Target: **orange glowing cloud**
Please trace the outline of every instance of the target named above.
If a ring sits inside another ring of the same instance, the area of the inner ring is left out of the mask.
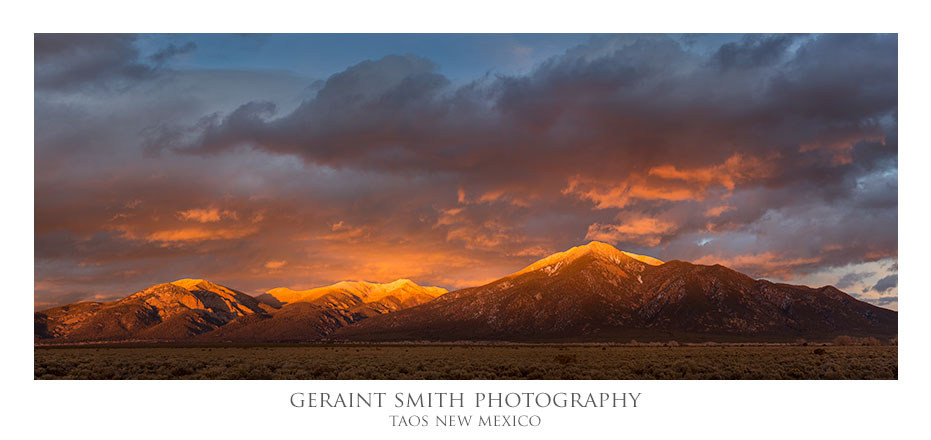
[[[632,174],[629,178],[619,182],[605,182],[586,178],[577,175],[570,178],[567,187],[561,192],[566,195],[572,195],[594,202],[597,209],[616,208],[623,208],[635,200],[663,200],[667,201],[704,200],[709,190],[715,187],[720,187],[732,192],[737,184],[768,177],[772,172],[771,166],[758,158],[749,158],[739,154],[734,154],[721,164],[708,167],[682,170],[673,165],[663,165],[650,168],[646,175]]]
[[[338,241],[355,242],[368,236],[370,231],[365,227],[354,227],[347,224],[341,220],[331,225],[330,228],[331,233],[326,234],[312,237],[316,239]]]
[[[573,195],[579,198],[594,202],[597,209],[618,208],[626,207],[633,199],[679,201],[698,197],[697,193],[691,189],[681,188],[668,188],[648,185],[639,178],[626,180],[620,183],[607,183],[578,176],[574,176],[569,179],[568,186],[561,192],[565,195]]]
[[[219,222],[222,218],[238,219],[238,216],[236,212],[229,210],[220,210],[217,208],[209,208],[205,209],[192,209],[178,212],[177,214],[180,219],[194,221],[202,223],[208,223]]]
[[[533,246],[527,247],[514,252],[508,253],[507,256],[520,257],[544,257],[552,254],[556,252],[553,248],[548,247],[541,245],[537,245]]]
[[[287,261],[283,260],[279,260],[281,261],[268,261],[264,266],[265,268],[274,270],[282,268],[286,263],[287,265]]]
[[[462,242],[467,249],[491,249],[514,240],[509,233],[512,228],[495,221],[488,221],[479,225],[464,223],[459,224],[449,229],[446,236],[446,241],[455,241]]]
[[[455,208],[439,210],[439,215],[432,229],[446,232],[445,241],[460,243],[467,249],[476,250],[490,250],[503,245],[520,243],[523,239],[521,235],[515,232],[518,226],[498,217],[477,218],[470,216],[465,206]]]
[[[151,243],[161,246],[192,244],[216,240],[232,240],[241,239],[260,232],[261,217],[253,216],[246,222],[240,222],[238,213],[232,210],[213,207],[177,211],[174,216],[146,215],[135,209],[142,202],[134,201],[130,212],[121,212],[111,217],[104,229],[118,231],[123,239]],[[198,224],[192,226],[190,222]]]
[[[193,243],[211,240],[228,239],[240,239],[258,232],[258,228],[251,227],[241,228],[212,228],[193,227],[191,228],[186,228],[163,230],[145,235],[145,239],[150,242],[172,243],[187,242]]]
[[[703,190],[713,186],[721,186],[732,192],[738,182],[739,183],[767,177],[772,173],[771,167],[765,162],[757,158],[747,157],[740,154],[733,154],[723,164],[702,168],[695,168],[687,170],[680,170],[672,165],[665,165],[651,168],[647,174],[669,180],[677,180],[697,186]]]
[[[457,199],[460,204],[466,203],[466,195],[465,191],[461,188],[459,188],[457,192]]]
[[[805,152],[819,150],[825,151],[832,155],[832,165],[837,166],[850,164],[853,160],[852,153],[854,148],[854,144],[858,142],[885,142],[885,138],[882,132],[874,129],[875,130],[858,130],[852,133],[833,133],[824,136],[814,141],[799,145],[799,152]]]
[[[748,254],[732,256],[720,256],[706,255],[692,262],[696,264],[710,265],[719,264],[736,270],[761,276],[770,276],[788,280],[797,275],[799,267],[818,263],[822,260],[817,257],[789,257],[776,254],[772,252],[764,252],[762,253]]]
[[[589,226],[585,239],[615,243],[624,242],[630,242],[648,246],[654,246],[660,243],[662,235],[675,229],[674,223],[655,218],[642,217],[616,224],[605,224],[595,223]]]
[[[459,205],[480,204],[491,204],[499,202],[504,202],[511,205],[525,208],[530,206],[529,200],[522,199],[507,192],[503,189],[492,190],[483,192],[477,197],[470,199],[463,188],[459,188],[457,192],[457,200]]]
[[[710,218],[713,217],[719,217],[722,213],[736,209],[732,206],[726,205],[721,205],[719,206],[711,207],[705,211],[705,216]]]

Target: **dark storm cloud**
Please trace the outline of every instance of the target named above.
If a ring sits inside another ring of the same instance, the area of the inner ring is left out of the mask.
[[[785,153],[783,161],[816,168],[818,174],[830,175],[825,159],[843,160],[845,151],[830,151],[830,146],[843,149],[859,139],[885,136],[880,121],[896,109],[896,37],[825,36],[807,41],[787,60],[775,68],[724,75],[668,38],[653,37],[635,40],[594,58],[586,46],[547,61],[528,76],[487,78],[453,89],[430,62],[413,56],[391,56],[358,64],[330,78],[317,96],[290,114],[272,120],[268,107],[252,103],[204,128],[203,135],[187,151],[218,151],[244,144],[274,152],[298,155],[310,162],[388,170],[446,170],[478,174],[489,165],[513,166],[527,161],[551,163],[555,156],[566,162],[561,171],[573,168],[630,168],[629,162],[658,163],[674,154],[694,163],[721,161],[730,153]],[[400,163],[375,159],[387,150],[411,160]],[[748,45],[765,52],[786,44],[741,42],[743,50]],[[829,150],[805,155],[793,154],[800,146],[816,150],[821,146]],[[770,62],[770,56],[748,55],[750,62]],[[895,152],[895,145],[885,147],[886,157]],[[781,174],[775,178],[793,179],[799,176]]]
[[[877,305],[882,306],[886,306],[898,302],[898,296],[892,296],[888,297],[883,297],[870,301]]]
[[[775,109],[794,111],[790,115],[809,118],[824,125],[822,132],[832,134],[830,128],[850,130],[875,121],[885,113],[894,111],[897,104],[897,38],[892,36],[836,34],[821,36],[799,47],[796,57],[787,63],[787,69],[773,81],[771,92],[776,101]]]
[[[196,43],[192,42],[189,42],[177,47],[175,44],[169,44],[168,46],[149,56],[147,58],[157,64],[163,64],[175,56],[193,52],[197,47]]]
[[[227,116],[203,122],[196,139],[178,147],[178,151],[203,154],[247,146],[265,151],[298,156],[309,163],[395,173],[450,173],[471,190],[508,192],[514,198],[552,197],[577,175],[585,177],[567,192],[603,207],[631,207],[666,215],[672,226],[639,243],[670,242],[683,233],[709,224],[719,230],[749,227],[775,209],[833,204],[839,209],[868,214],[844,220],[851,227],[840,230],[858,235],[895,215],[897,178],[883,179],[881,172],[897,167],[896,108],[897,42],[895,36],[830,35],[814,37],[788,36],[748,36],[704,56],[688,52],[675,40],[661,36],[603,38],[544,62],[527,76],[485,78],[454,88],[429,61],[410,55],[363,62],[331,77],[317,95],[290,114],[276,116],[274,106],[249,102]],[[690,209],[675,213],[674,203],[687,199],[701,201],[694,209],[708,209],[706,201],[745,192],[754,195],[733,209],[707,221]],[[810,264],[841,264],[863,256],[864,247],[851,246]],[[615,225],[599,225],[600,236],[624,238]],[[894,244],[876,250],[885,257],[894,251]]]
[[[113,80],[122,80],[135,81],[153,74],[152,68],[139,60],[139,54],[134,44],[136,37],[132,35],[110,34],[34,34],[35,82],[37,89],[70,89],[90,84],[100,85]]]
[[[409,276],[422,283],[461,288],[504,275],[537,258],[595,238],[660,258],[724,264],[754,275],[787,279],[822,269],[893,258],[897,256],[897,40],[894,35],[760,36],[701,40],[707,51],[694,51],[674,37],[648,36],[600,37],[541,63],[525,75],[486,75],[465,83],[452,83],[434,62],[414,55],[393,55],[357,63],[321,82],[290,80],[289,87],[274,88],[285,79],[267,74],[235,79],[230,71],[164,73],[151,87],[104,99],[89,93],[87,108],[37,100],[36,257],[47,277],[48,291],[68,294],[67,282],[86,276],[88,286],[122,272],[128,283],[191,275],[226,277],[240,288],[309,287],[348,278],[386,281]],[[148,57],[135,52],[130,37],[102,36],[98,48],[69,47],[67,38],[41,50],[37,35],[37,89],[143,77],[157,65],[189,49],[170,45]],[[40,83],[39,65],[55,66],[62,74],[45,73]]]
[[[779,35],[767,36],[752,35],[743,37],[739,42],[726,43],[720,46],[716,52],[711,56],[711,62],[722,70],[754,68],[763,67],[775,64],[783,60],[788,54],[789,47],[797,37],[793,35]]]
[[[834,286],[840,289],[845,289],[854,285],[876,274],[869,272],[852,272],[846,274],[838,280],[838,281]]]
[[[153,79],[164,70],[164,65],[176,56],[193,52],[197,47],[196,43],[190,42],[179,45],[169,44],[148,55],[142,54],[137,46],[138,39],[137,35],[121,34],[34,34],[34,47],[35,85],[37,90],[68,92],[84,87],[111,88],[122,89],[131,86],[140,81]]]
[[[893,274],[885,277],[876,282],[876,284],[871,288],[866,291],[872,290],[877,292],[882,293],[886,292],[891,289],[897,287],[897,274]]]

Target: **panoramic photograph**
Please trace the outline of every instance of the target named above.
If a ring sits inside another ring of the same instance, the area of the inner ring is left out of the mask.
[[[40,34],[34,34],[34,379],[85,380],[146,379],[412,379],[597,380],[898,379],[898,36],[894,34]]]

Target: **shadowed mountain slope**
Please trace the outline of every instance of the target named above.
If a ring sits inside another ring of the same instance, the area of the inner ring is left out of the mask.
[[[141,341],[297,341],[330,340],[377,341],[408,340],[610,341],[626,342],[633,338],[645,340],[789,340],[798,338],[825,339],[840,335],[894,336],[897,332],[897,312],[864,303],[832,287],[813,288],[757,280],[720,265],[707,266],[678,261],[663,262],[655,258],[624,252],[604,243],[594,242],[546,257],[521,270],[485,285],[446,293],[446,289],[420,286],[406,278],[385,284],[346,281],[311,290],[273,289],[257,298],[204,280],[187,279],[153,286],[117,301],[76,303],[34,313],[36,342]]]
[[[625,252],[603,243],[593,242],[545,258],[518,272],[482,286],[454,291],[426,304],[389,315],[375,317],[341,329],[334,334],[335,338],[355,340],[615,340],[626,341],[633,337],[652,339],[683,335],[698,335],[775,339],[852,334],[894,335],[897,331],[897,313],[862,302],[832,287],[816,289],[756,280],[720,265],[706,266],[677,261],[666,262]]]
[[[343,282],[331,286],[305,291],[274,289],[260,301],[249,295],[205,280],[183,279],[170,283],[155,285],[122,299],[108,303],[85,302],[66,305],[34,313],[35,337],[37,342],[170,341],[194,340],[215,341],[277,341],[314,340],[329,335],[338,328],[369,317],[391,312],[427,302],[444,293],[446,289],[419,286],[411,281],[403,279],[391,283]]]
[[[302,291],[296,291],[285,288],[274,289],[259,297],[260,301],[281,307],[265,315],[243,317],[216,331],[204,335],[199,339],[223,341],[302,341],[318,339],[329,335],[340,328],[373,316],[390,313],[425,303],[447,292],[442,288],[420,286],[406,278],[382,284],[360,281],[345,281],[329,286]]]
[[[120,300],[107,303],[89,302],[67,305],[35,313],[36,337],[40,339],[55,339],[63,341],[99,341],[145,339],[174,340],[186,338],[213,330],[243,316],[265,313],[266,307],[249,295],[203,280],[183,279],[174,282],[152,286]]]

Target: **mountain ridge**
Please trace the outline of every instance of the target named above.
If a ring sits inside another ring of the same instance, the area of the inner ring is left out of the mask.
[[[228,340],[233,339],[257,341],[288,339],[293,340],[315,339],[326,335],[338,328],[369,317],[417,305],[446,293],[446,289],[419,285],[408,279],[400,279],[390,283],[378,283],[345,281],[306,291],[283,290],[298,295],[289,302],[272,301],[267,298],[258,298],[204,279],[185,278],[148,287],[123,298],[108,302],[81,302],[54,307],[34,312],[35,340],[77,342],[146,340]]]
[[[409,300],[413,297],[420,297],[427,296],[431,299],[448,292],[445,288],[418,285],[409,279],[402,278],[388,283],[376,283],[364,281],[341,281],[331,285],[304,290],[295,290],[285,287],[271,289],[259,296],[268,295],[283,304],[298,302],[311,302],[327,295],[341,294],[357,296],[365,302],[378,302],[393,295],[398,301],[404,302]]]
[[[645,338],[668,338],[674,335],[696,335],[697,339],[721,337],[789,339],[847,334],[893,336],[897,331],[897,313],[858,300],[832,286],[816,288],[759,280],[721,265],[698,265],[678,260],[667,261],[619,250],[608,244],[596,241],[549,255],[513,273],[483,285],[449,292],[442,288],[420,286],[405,277],[388,283],[345,281],[307,290],[276,288],[255,297],[203,279],[182,279],[149,287],[120,300],[107,303],[81,302],[34,312],[36,341],[190,340],[203,341],[279,341],[502,340],[577,341],[610,340],[625,342],[635,336]]]
[[[897,313],[858,300],[832,287],[813,288],[757,280],[721,265],[698,265],[677,260],[656,264],[659,260],[633,257],[604,243],[593,242],[542,259],[517,272],[481,286],[454,291],[426,304],[393,314],[366,320],[336,331],[332,338],[350,340],[401,340],[415,338],[430,340],[548,340],[624,338],[628,335],[695,334],[793,339],[843,333],[894,335],[897,331]]]
[[[256,299],[244,293],[201,280],[182,279],[175,282],[153,285],[121,299],[109,302],[88,302],[56,307],[35,313],[36,338],[59,338],[65,340],[115,340],[141,337],[155,339],[183,339],[215,329],[242,316],[266,312]],[[72,308],[77,308],[80,313],[72,313]]]

